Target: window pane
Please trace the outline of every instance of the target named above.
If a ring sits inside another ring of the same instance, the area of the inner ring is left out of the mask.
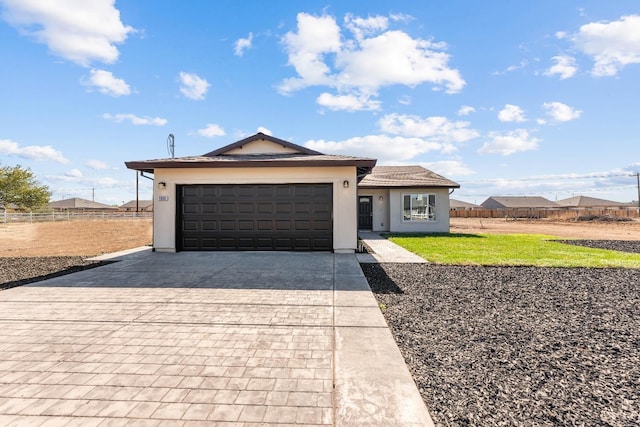
[[[411,220],[411,195],[403,195],[403,219],[406,220]]]
[[[429,195],[428,196],[428,219],[431,220],[435,220],[436,218],[436,196],[433,194]]]
[[[432,221],[436,219],[436,196],[433,194],[412,194],[408,195],[403,195],[403,219],[406,221]]]

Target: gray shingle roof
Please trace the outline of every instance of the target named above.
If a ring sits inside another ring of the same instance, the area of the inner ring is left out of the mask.
[[[377,166],[373,168],[371,174],[368,175],[357,185],[362,188],[377,188],[400,187],[434,187],[459,188],[460,185],[431,171],[420,166]]]
[[[50,202],[48,206],[55,209],[86,209],[90,210],[95,209],[117,209],[116,207],[80,198],[71,198],[58,201]]]
[[[490,197],[481,204],[481,206],[487,209],[521,208],[558,208],[559,205],[543,197],[533,196],[515,196],[511,197]]]
[[[477,209],[482,207],[480,206],[475,204],[462,201],[454,199],[450,199],[450,208],[454,209],[458,208],[473,209]]]
[[[622,207],[628,204],[602,199],[585,196],[576,196],[556,201],[560,206],[567,207]]]
[[[132,200],[118,207],[123,209],[126,208],[136,208],[137,205],[140,208],[145,208],[149,207],[153,205],[153,201],[151,200],[138,200],[138,203],[136,203],[136,200]]]

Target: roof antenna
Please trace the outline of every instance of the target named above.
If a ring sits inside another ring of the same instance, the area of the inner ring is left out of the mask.
[[[173,134],[169,134],[168,138],[167,139],[167,148],[168,152],[171,156],[171,158],[174,158],[175,156],[174,150],[175,144],[175,138]]]

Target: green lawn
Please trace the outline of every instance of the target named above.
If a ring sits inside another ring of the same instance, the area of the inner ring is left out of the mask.
[[[640,268],[640,254],[588,248],[554,242],[557,237],[542,235],[514,234],[504,235],[479,234],[424,234],[420,235],[392,234],[385,235],[388,239],[431,262],[439,264],[472,265],[495,265],[557,267],[597,267]]]

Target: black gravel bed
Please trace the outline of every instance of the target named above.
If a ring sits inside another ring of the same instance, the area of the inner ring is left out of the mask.
[[[0,257],[0,289],[6,289],[55,277],[100,266],[111,263],[110,261],[89,261],[80,256],[55,256],[51,257]]]
[[[608,269],[455,266],[386,263],[361,265],[431,415],[437,426],[640,426],[640,269]]]
[[[556,240],[559,242],[579,246],[602,249],[634,253],[640,253],[640,241],[631,241],[609,240]]]

